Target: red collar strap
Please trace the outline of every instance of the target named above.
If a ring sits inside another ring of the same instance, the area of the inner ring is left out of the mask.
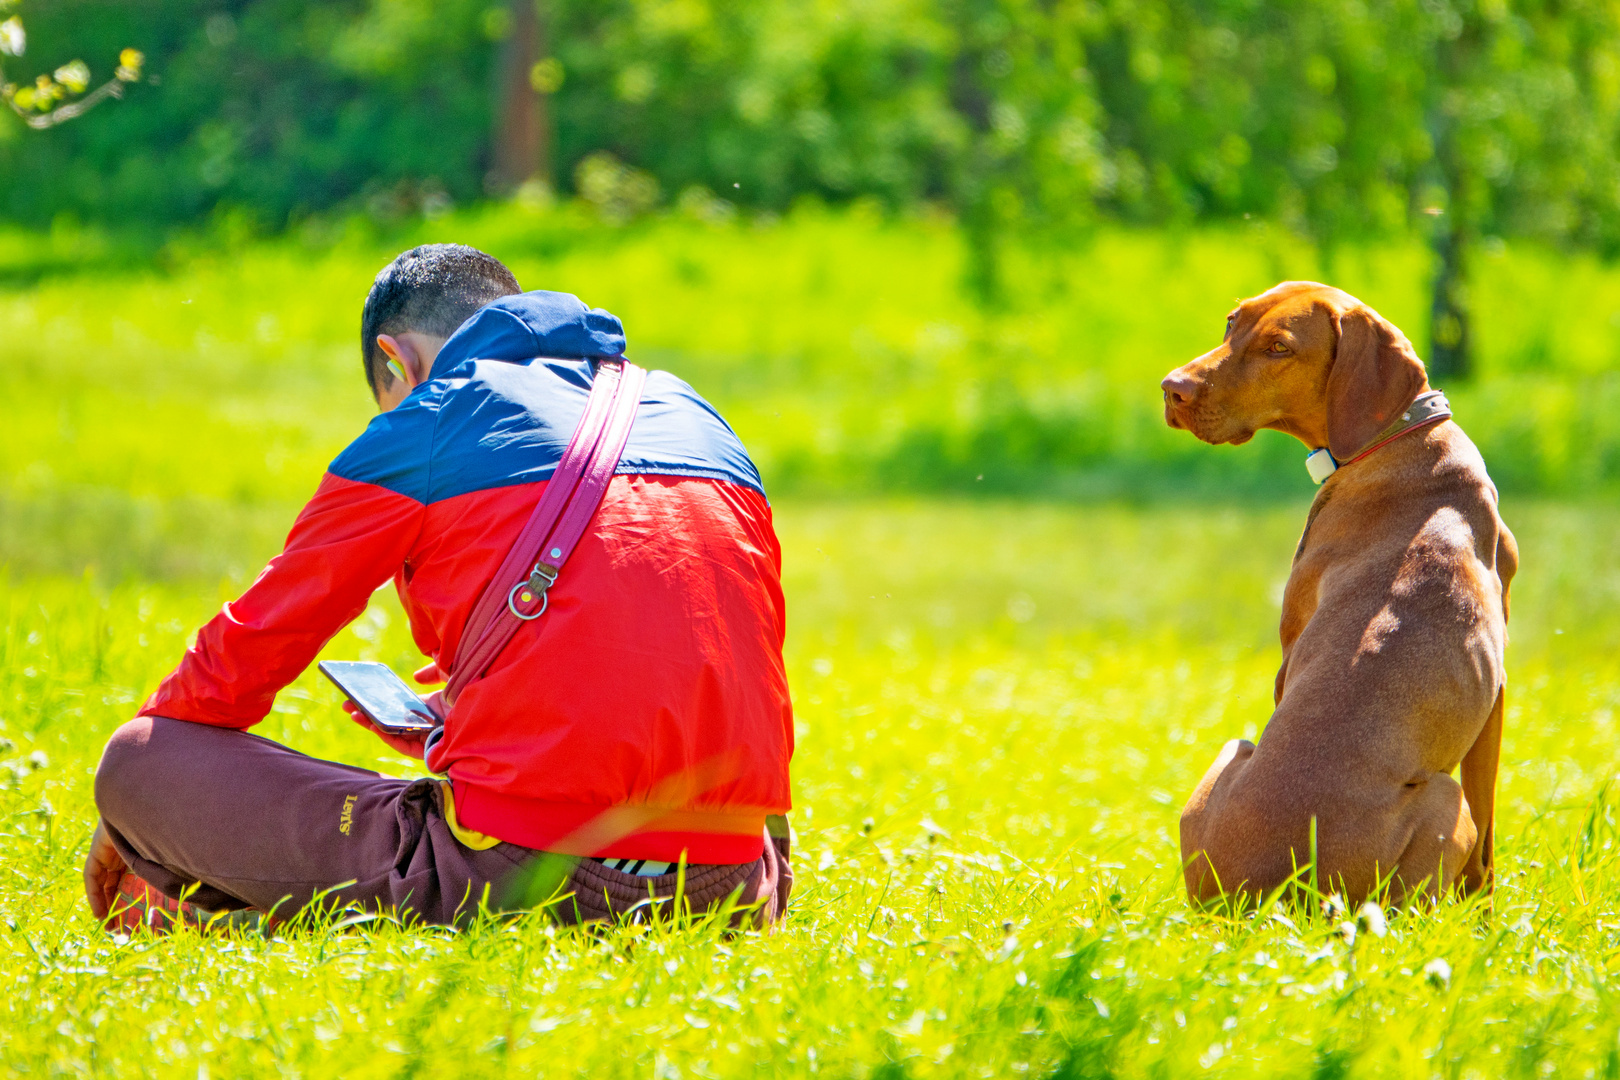
[[[1401,436],[1451,417],[1449,402],[1441,391],[1432,390],[1420,395],[1408,406],[1392,424],[1377,435],[1366,446],[1344,462],[1337,461],[1326,448],[1319,448],[1306,457],[1306,467],[1313,480],[1319,485],[1340,468],[1357,462]]]

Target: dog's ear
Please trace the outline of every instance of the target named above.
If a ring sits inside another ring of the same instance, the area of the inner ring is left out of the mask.
[[[1327,429],[1330,453],[1340,462],[1350,459],[1390,423],[1399,410],[1408,405],[1426,385],[1426,370],[1407,339],[1397,328],[1363,304],[1334,315],[1337,338],[1335,354],[1326,389]]]

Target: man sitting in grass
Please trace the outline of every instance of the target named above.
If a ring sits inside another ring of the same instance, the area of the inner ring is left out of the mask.
[[[514,545],[578,423],[595,374],[594,360],[621,355],[626,341],[618,319],[562,293],[524,293],[502,263],[465,245],[429,245],[405,252],[380,272],[365,301],[361,323],[364,371],[381,413],[332,464],[277,555],[247,591],[202,628],[177,668],[107,745],[94,786],[100,817],[84,872],[90,907],[99,920],[126,902],[150,920],[252,908],[284,918],[318,899],[453,924],[488,906],[528,906],[558,892],[569,895],[553,909],[565,920],[604,918],[678,894],[697,911],[734,901],[766,926],[783,915],[791,885],[786,823],[794,729],[781,651],[785,624],[778,544],[758,473],[731,429],[687,384],[664,372],[650,373],[622,460],[589,527],[551,591],[545,616],[525,624],[429,739],[385,735],[349,705],[356,720],[445,779],[402,780],[307,756],[247,732],[335,634],[364,611],[373,592],[393,579],[420,650],[434,660],[416,678],[432,684],[455,656],[472,607]]]

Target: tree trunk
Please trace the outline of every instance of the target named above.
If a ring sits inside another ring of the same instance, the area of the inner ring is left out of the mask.
[[[1431,338],[1429,372],[1433,379],[1466,379],[1472,372],[1472,343],[1471,318],[1468,289],[1468,272],[1473,240],[1466,224],[1448,212],[1436,225],[1433,244],[1437,260],[1431,311]]]
[[[983,308],[992,308],[1002,297],[1001,251],[1004,233],[993,199],[996,165],[990,147],[992,96],[982,80],[983,49],[964,46],[953,62],[950,86],[950,102],[969,128],[969,144],[960,149],[952,170],[951,197],[966,244],[965,284],[967,293]],[[963,26],[964,41],[970,37],[965,25],[972,11],[957,12]]]
[[[1460,23],[1436,40],[1435,82],[1430,91],[1427,124],[1435,145],[1434,178],[1445,194],[1445,206],[1424,209],[1434,215],[1432,241],[1436,262],[1431,309],[1429,372],[1434,379],[1467,379],[1473,370],[1473,345],[1468,283],[1473,243],[1488,200],[1476,169],[1472,168],[1461,129],[1467,121],[1466,101],[1476,89],[1482,29],[1476,17],[1464,15]]]
[[[510,0],[510,31],[502,47],[498,76],[498,95],[490,187],[500,193],[509,192],[532,179],[551,184],[550,121],[547,98],[535,88],[534,71],[546,52],[545,31],[538,9],[539,0]]]
[[[988,311],[1004,298],[1001,260],[1002,230],[987,196],[981,195],[971,201],[959,214],[966,243],[965,285],[971,298]]]

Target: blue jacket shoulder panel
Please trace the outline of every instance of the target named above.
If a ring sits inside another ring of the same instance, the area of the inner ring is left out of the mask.
[[[453,389],[444,396],[435,438],[430,503],[481,489],[549,480],[584,410],[592,377],[589,362],[539,359],[527,365],[493,360],[468,361],[449,374]],[[731,481],[763,492],[762,480],[737,437],[706,401],[684,382],[665,372],[650,372],[638,414],[617,472],[623,474],[698,476]]]
[[[433,445],[432,482],[429,503],[483,489],[549,480],[584,410],[589,391],[587,362],[536,361],[529,365],[499,360],[468,360],[454,369],[446,380],[449,385]]]
[[[430,501],[429,467],[439,406],[444,388],[430,381],[418,387],[397,407],[372,419],[365,430],[329,465],[328,472],[344,479],[377,485],[424,503]]]
[[[703,476],[747,486],[764,494],[763,481],[740,440],[718,412],[687,383],[668,372],[650,370],[638,414],[617,472],[621,473]]]
[[[567,294],[537,292],[505,297],[481,308],[445,344],[435,361],[432,379],[414,389],[397,408],[374,419],[363,434],[331,464],[330,472],[347,479],[376,484],[428,504],[479,490],[544,481],[551,476],[585,408],[595,373],[590,359],[621,355],[626,341],[618,319]],[[666,372],[650,371],[640,408],[618,470],[620,474],[695,476],[729,481],[764,492],[759,474],[736,435],[714,409],[685,382]]]

